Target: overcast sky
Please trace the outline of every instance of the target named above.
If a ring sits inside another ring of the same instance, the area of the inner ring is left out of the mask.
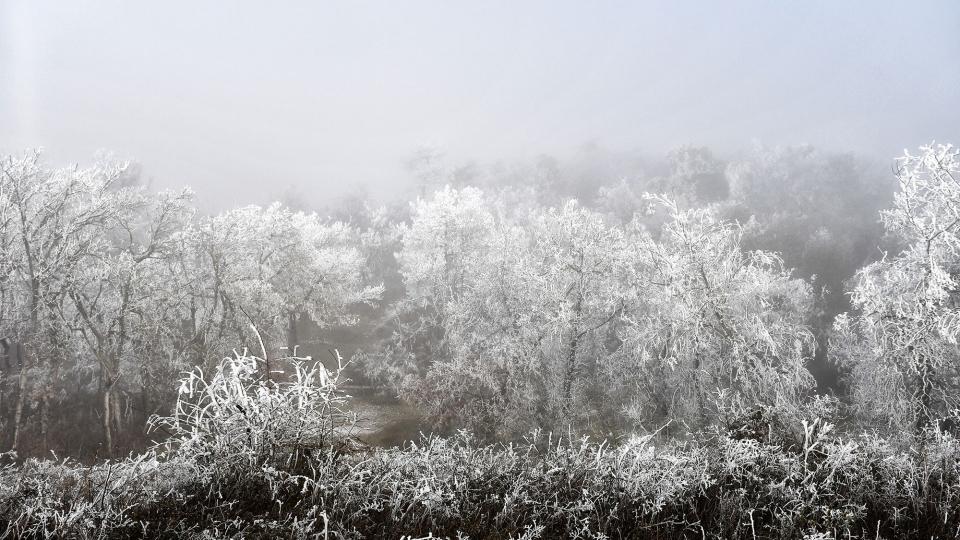
[[[0,153],[42,145],[53,162],[84,162],[101,148],[138,160],[159,187],[193,186],[202,201],[220,206],[266,201],[293,185],[318,204],[363,184],[371,191],[392,191],[408,177],[401,163],[422,143],[441,145],[454,160],[533,157],[542,152],[561,155],[589,141],[611,149],[660,153],[683,143],[710,145],[722,152],[749,146],[756,139],[768,144],[805,144],[887,158],[930,140],[960,142],[960,1],[687,2],[515,1],[359,2],[49,2],[0,0]]]

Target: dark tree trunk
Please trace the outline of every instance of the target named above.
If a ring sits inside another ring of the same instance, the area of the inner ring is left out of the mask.
[[[21,429],[26,390],[26,363],[23,345],[17,344],[19,372],[18,377],[18,392],[14,416],[14,430],[12,446],[12,450],[18,451],[20,446]]]
[[[287,355],[296,356],[296,347],[299,345],[297,328],[297,314],[291,310],[288,314],[287,345],[288,351]]]
[[[106,457],[112,457],[113,453],[112,410],[111,398],[112,388],[112,384],[107,381],[104,385],[102,400],[103,413],[102,420],[102,425],[104,433],[104,440],[106,453]]]
[[[584,333],[580,325],[583,308],[584,292],[583,259],[583,254],[580,252],[578,273],[579,273],[576,292],[577,296],[573,309],[573,321],[571,325],[571,337],[567,353],[563,384],[562,405],[564,420],[569,423],[572,410],[572,387],[577,369],[577,351],[580,339]]]
[[[917,368],[918,376],[918,386],[915,396],[916,418],[916,430],[918,434],[932,426],[933,422],[931,407],[933,399],[933,385],[932,381],[933,375],[933,370],[926,355],[914,348],[913,352]]]
[[[41,432],[42,452],[45,456],[49,449],[49,435],[50,401],[45,392],[40,401],[40,422]]]

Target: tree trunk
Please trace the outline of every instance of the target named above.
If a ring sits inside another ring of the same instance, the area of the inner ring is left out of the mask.
[[[571,327],[571,336],[567,355],[563,381],[561,410],[565,421],[569,426],[572,409],[572,386],[577,366],[577,349],[583,333],[580,326],[584,299],[584,255],[582,249],[578,254],[578,265],[575,270],[577,275],[576,292],[576,300],[573,307]]]
[[[102,401],[103,410],[102,425],[104,433],[104,438],[106,453],[106,457],[112,457],[113,453],[112,413],[111,399],[112,385],[108,380],[104,386]]]
[[[17,402],[16,402],[14,418],[14,432],[12,446],[12,450],[19,451],[23,410],[25,401],[26,387],[26,366],[24,350],[21,344],[17,344],[19,369]]]
[[[50,402],[46,394],[44,393],[41,398],[40,403],[40,425],[41,431],[42,453],[44,456],[49,450],[49,422],[50,412],[49,410]]]
[[[916,419],[916,431],[919,434],[932,425],[932,415],[931,411],[933,386],[932,381],[933,372],[929,361],[924,354],[914,349],[913,353],[914,355],[918,373],[918,388],[915,395]]]
[[[576,369],[576,356],[579,339],[576,327],[574,333],[571,339],[567,354],[563,385],[563,406],[565,411],[569,411],[571,406],[572,394],[572,385]]]
[[[580,338],[583,334],[580,327],[580,320],[583,308],[583,278],[581,273],[576,300],[573,311],[573,320],[571,337],[567,354],[565,370],[563,383],[562,408],[565,419],[569,424],[570,421],[570,414],[572,410],[572,386],[577,367],[577,350]],[[582,254],[581,256],[581,266],[582,264]]]
[[[288,354],[290,356],[296,356],[296,348],[298,344],[297,323],[297,314],[291,310],[288,314],[287,342]]]
[[[148,376],[147,371],[143,369],[141,377],[141,386],[139,394],[140,414],[142,419],[141,423],[144,427],[143,433],[146,434],[147,424],[152,414],[150,411],[150,402]]]
[[[264,353],[264,361],[265,377],[267,382],[272,382],[272,378],[273,368],[271,356],[268,351],[264,350],[263,355]]]
[[[111,400],[114,410],[113,414],[114,428],[114,433],[119,434],[123,432],[124,412],[122,408],[121,408],[123,401],[122,402],[123,394],[118,393],[113,396]]]

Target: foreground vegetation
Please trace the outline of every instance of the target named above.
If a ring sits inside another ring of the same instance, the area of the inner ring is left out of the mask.
[[[773,410],[729,411],[715,431],[700,433],[694,442],[664,441],[651,434],[612,442],[534,432],[517,444],[480,444],[464,431],[449,439],[429,438],[403,448],[371,449],[348,436],[349,419],[341,415],[346,398],[338,389],[339,372],[330,372],[302,358],[286,382],[269,382],[257,375],[258,358],[244,356],[224,361],[206,381],[198,372],[183,379],[176,414],[152,422],[170,433],[170,440],[145,454],[84,467],[69,461],[32,460],[0,468],[0,533],[6,538],[225,538],[397,538],[401,537],[500,538],[924,538],[953,536],[960,525],[960,440],[933,430],[920,438],[895,441],[874,435],[838,435],[833,425],[820,418],[780,418]],[[827,417],[835,413],[834,403],[820,399],[809,409]]]

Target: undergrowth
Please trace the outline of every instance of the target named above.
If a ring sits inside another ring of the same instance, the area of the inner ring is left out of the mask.
[[[339,370],[331,372],[305,358],[293,363],[291,374],[266,378],[256,357],[242,355],[224,361],[210,378],[197,371],[184,378],[174,415],[151,422],[169,436],[164,443],[141,455],[85,467],[67,460],[7,460],[0,468],[0,535],[4,538],[426,538],[808,538],[953,538],[960,529],[960,441],[939,431],[902,443],[874,434],[839,436],[832,424],[820,418],[784,420],[764,409],[733,416],[724,425],[689,442],[662,441],[649,434],[612,442],[534,432],[517,444],[481,444],[464,431],[450,438],[428,438],[402,448],[372,449],[350,438],[344,394],[338,390]]]

